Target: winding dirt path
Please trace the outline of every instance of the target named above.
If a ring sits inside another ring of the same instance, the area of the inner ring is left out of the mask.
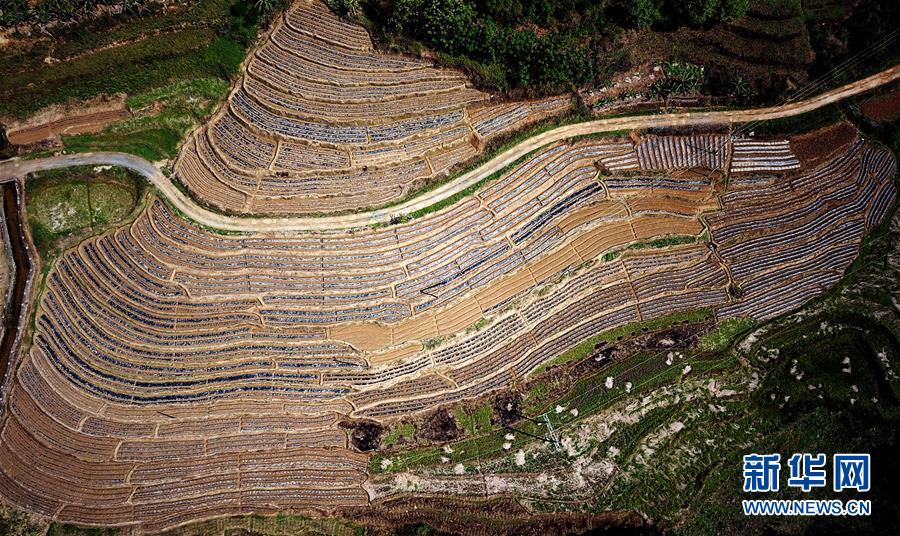
[[[0,163],[0,183],[36,171],[83,165],[112,165],[126,167],[144,176],[178,209],[194,220],[208,226],[225,230],[272,233],[308,230],[322,231],[355,228],[389,221],[392,215],[409,213],[432,205],[461,191],[537,149],[562,140],[578,136],[607,132],[658,127],[708,126],[734,124],[796,116],[862,93],[900,78],[900,64],[879,73],[807,99],[776,106],[754,109],[645,115],[603,119],[562,126],[530,138],[496,156],[491,160],[444,185],[403,203],[384,209],[339,216],[313,217],[273,217],[229,216],[213,212],[200,206],[180,190],[156,166],[141,158],[130,154],[106,152],[73,154],[32,160],[11,160]]]

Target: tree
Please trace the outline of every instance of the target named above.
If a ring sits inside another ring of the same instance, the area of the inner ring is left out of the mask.
[[[720,0],[683,0],[682,4],[682,8],[689,23],[696,26],[704,25],[711,21],[719,11],[720,5]]]
[[[339,16],[346,19],[354,19],[360,10],[359,0],[326,0],[327,6],[335,13]]]
[[[626,16],[629,23],[635,27],[640,29],[647,28],[657,21],[661,20],[662,16],[654,0],[632,0],[627,2],[626,11]]]
[[[719,21],[723,22],[743,17],[746,13],[749,4],[749,0],[722,0],[719,13]]]
[[[286,0],[253,0],[253,4],[262,19],[268,21],[276,12],[284,7],[286,3]]]
[[[464,0],[428,0],[424,3],[422,29],[427,41],[453,55],[464,54],[478,49],[478,45],[474,43],[475,29],[475,13],[472,5]]]
[[[700,26],[719,22],[723,22],[743,16],[746,12],[748,6],[749,0],[684,0],[681,4],[683,13],[687,20],[691,25]]]

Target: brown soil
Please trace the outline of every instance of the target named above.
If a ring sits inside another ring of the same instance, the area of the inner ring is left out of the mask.
[[[645,534],[652,530],[640,516],[634,513],[609,512],[601,514],[552,514],[536,513],[524,507],[512,498],[501,498],[493,500],[474,500],[443,498],[400,498],[386,501],[366,509],[349,509],[342,512],[344,516],[354,522],[363,524],[375,534],[416,534],[421,525],[425,524],[437,530],[439,534],[496,535],[596,534]]]
[[[507,426],[515,423],[521,419],[521,410],[522,397],[520,393],[516,392],[503,392],[495,398],[492,405],[497,418],[498,423],[504,426]]]
[[[379,423],[371,421],[358,420],[356,421],[343,421],[338,425],[342,428],[350,430],[350,441],[352,446],[356,449],[362,452],[366,452],[374,450],[379,447],[384,429]]]
[[[100,97],[89,101],[62,106],[56,105],[45,108],[26,120],[9,122],[5,127],[10,142],[17,145],[30,145],[41,141],[55,138],[62,134],[79,134],[97,132],[112,122],[126,118],[129,114],[125,104],[125,94],[120,94],[110,97]]]
[[[801,162],[801,169],[807,169],[812,168],[832,159],[833,155],[843,150],[857,138],[857,131],[852,125],[846,122],[839,122],[817,130],[791,137],[790,142],[791,149]]]
[[[863,102],[860,109],[865,116],[876,121],[883,122],[890,122],[900,119],[900,90],[896,90],[888,94],[872,97]]]
[[[433,413],[427,416],[418,431],[417,436],[428,441],[439,442],[451,441],[457,439],[462,435],[462,431],[459,427],[454,418],[446,408],[440,408]]]

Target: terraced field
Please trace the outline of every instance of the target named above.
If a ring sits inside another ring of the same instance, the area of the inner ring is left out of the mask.
[[[585,136],[543,145],[507,169],[436,210],[411,215],[404,221],[352,230],[224,233],[192,222],[160,197],[150,196],[134,221],[86,240],[61,255],[48,274],[38,300],[30,348],[15,365],[0,426],[0,496],[14,506],[61,522],[153,532],[225,515],[326,512],[367,506],[379,493],[370,479],[371,458],[357,433],[366,423],[388,423],[519,384],[578,344],[600,333],[686,311],[707,310],[716,321],[740,317],[763,321],[791,311],[834,286],[859,253],[864,234],[882,221],[896,202],[896,159],[847,125],[823,147],[811,150],[809,138],[764,139],[712,132],[680,135]],[[568,107],[568,99],[492,104],[459,74],[416,59],[378,53],[363,30],[336,18],[319,2],[300,0],[279,20],[248,61],[245,74],[222,109],[185,143],[174,172],[201,201],[235,213],[309,214],[385,204],[482,151],[486,141]]]
[[[854,258],[864,232],[878,223],[893,202],[895,161],[889,152],[854,136],[817,166],[805,168],[785,139],[765,142],[714,135],[646,137],[640,143],[602,138],[552,145],[457,205],[405,224],[365,231],[282,235],[220,235],[190,224],[157,199],[133,224],[85,242],[65,254],[49,277],[37,317],[33,348],[16,373],[0,447],[0,491],[13,504],[69,523],[134,526],[154,531],[206,517],[236,513],[323,510],[366,504],[367,456],[353,449],[340,422],[358,417],[388,420],[506,387],[594,333],[686,309],[711,308],[721,319],[741,314],[764,320],[796,307],[834,284]],[[695,242],[666,248],[619,251],[638,241],[671,235],[698,237]]]
[[[388,203],[478,154],[487,142],[527,124],[567,110],[571,104],[566,96],[538,101],[490,104],[488,95],[470,87],[463,73],[435,67],[428,61],[376,52],[365,29],[338,19],[319,0],[295,2],[248,60],[245,74],[226,102],[206,127],[194,133],[182,151],[176,169],[177,176],[201,200],[224,211],[242,213],[300,214],[375,207]]]

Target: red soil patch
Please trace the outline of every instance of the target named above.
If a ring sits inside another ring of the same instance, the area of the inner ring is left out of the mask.
[[[890,122],[900,119],[900,89],[887,94],[873,97],[868,99],[861,105],[860,109],[864,115],[876,121],[885,122]]]
[[[62,134],[79,134],[97,132],[110,123],[128,117],[128,111],[125,105],[125,94],[121,94],[110,97],[102,97],[88,101],[64,106],[54,105],[44,109],[26,120],[11,122],[7,125],[7,135],[10,142],[17,145],[28,145],[54,138]]]
[[[802,169],[808,169],[830,160],[833,156],[842,151],[857,138],[857,131],[852,125],[846,122],[841,122],[796,136],[791,137],[790,142],[791,149],[800,161]]]

